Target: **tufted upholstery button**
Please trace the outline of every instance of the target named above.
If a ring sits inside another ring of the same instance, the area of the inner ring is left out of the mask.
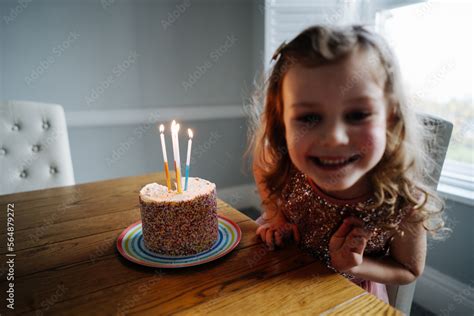
[[[75,184],[69,141],[67,125],[64,109],[61,105],[26,101],[0,100],[0,197],[1,195],[69,185]]]

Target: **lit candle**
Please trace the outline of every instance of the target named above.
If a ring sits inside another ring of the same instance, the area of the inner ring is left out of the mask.
[[[165,128],[163,124],[160,124],[159,128],[160,132],[161,143],[163,155],[164,165],[164,167],[166,175],[166,179],[168,190],[169,191],[171,191],[171,183],[170,179],[169,170],[168,164],[166,147],[164,135],[164,130]]]
[[[185,186],[184,190],[187,191],[188,186],[188,182],[190,165],[190,160],[192,143],[193,133],[191,129],[188,129],[188,135],[189,137],[187,150],[186,169],[186,173],[185,171],[186,176],[185,181]]]
[[[178,180],[177,178],[178,192],[181,193],[182,191],[182,187],[181,180],[182,182],[181,176],[181,172],[180,155],[179,136],[180,124],[176,124],[176,131],[175,136],[176,140],[177,152],[177,163],[179,174]]]
[[[179,139],[178,135],[179,131],[179,124],[175,124],[177,123],[173,119],[171,128],[172,130],[172,137],[173,147],[174,161],[176,176],[177,185],[177,189],[178,193],[182,193],[181,184],[180,162],[179,149]]]
[[[177,154],[177,162],[179,168],[180,166],[180,153],[179,138],[180,124],[176,124],[176,129],[175,136],[176,140]]]

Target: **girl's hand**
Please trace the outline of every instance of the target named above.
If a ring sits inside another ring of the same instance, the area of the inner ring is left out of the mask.
[[[351,273],[354,268],[363,263],[363,254],[367,243],[371,236],[371,233],[363,229],[363,223],[360,219],[353,217],[349,217],[344,220],[342,224],[330,239],[329,246],[329,251],[331,259],[331,265],[340,272],[344,272]]]
[[[270,250],[274,250],[276,246],[283,247],[286,243],[286,242],[292,239],[298,243],[300,239],[299,232],[295,224],[291,224],[287,222],[283,215],[276,215],[271,218],[267,219],[263,219],[262,215],[263,223],[257,229],[256,233],[269,248]]]

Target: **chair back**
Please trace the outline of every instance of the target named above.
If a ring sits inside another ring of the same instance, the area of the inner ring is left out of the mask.
[[[436,189],[444,162],[452,132],[453,124],[441,118],[425,113],[417,113],[418,118],[422,121],[424,126],[429,129],[432,135],[426,144],[430,156],[434,161],[434,168],[427,179],[429,185]],[[410,315],[410,311],[414,296],[416,281],[406,285],[387,285],[388,298],[391,305],[400,310],[407,315]]]
[[[35,190],[52,187],[71,185],[75,183],[66,122],[64,111],[61,105],[21,101],[7,101],[0,104],[0,195],[18,192]]]

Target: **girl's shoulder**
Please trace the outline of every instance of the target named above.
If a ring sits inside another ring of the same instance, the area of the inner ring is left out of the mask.
[[[292,165],[290,168],[288,176],[288,180],[282,191],[282,195],[285,197],[287,196],[297,189],[301,187],[305,186],[306,176]]]
[[[394,204],[384,204],[378,208],[374,210],[377,214],[374,218],[374,222],[373,226],[383,230],[389,231],[393,233],[400,231],[400,227],[409,220],[413,219],[413,215],[415,214],[416,210],[416,205],[408,199],[402,196],[398,196]]]

